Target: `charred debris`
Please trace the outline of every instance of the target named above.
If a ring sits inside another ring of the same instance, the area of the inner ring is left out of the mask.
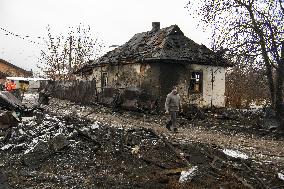
[[[170,133],[167,133],[163,127],[146,127],[142,125],[122,125],[106,120],[98,121],[91,120],[90,116],[98,114],[102,111],[108,114],[113,114],[113,109],[98,104],[88,107],[89,113],[79,116],[73,112],[64,112],[71,103],[63,103],[62,107],[57,104],[40,106],[42,108],[28,108],[8,94],[2,94],[1,108],[12,113],[13,117],[17,120],[17,124],[10,127],[1,128],[0,133],[0,169],[0,188],[108,188],[212,188],[212,186],[222,188],[265,188],[281,186],[283,181],[276,176],[275,170],[282,170],[278,165],[261,163],[255,159],[241,152],[225,149],[212,144],[208,144],[188,139],[180,139]],[[201,116],[199,120],[233,120],[250,114],[231,112],[225,113],[196,110]],[[129,112],[129,115],[138,116],[145,115],[149,118],[159,117],[159,115],[136,112]],[[79,111],[80,105],[76,105]]]

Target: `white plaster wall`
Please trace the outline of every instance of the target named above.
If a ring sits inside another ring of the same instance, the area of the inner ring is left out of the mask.
[[[101,68],[99,67],[97,67],[93,69],[93,73],[92,74],[85,76],[87,75],[75,75],[75,79],[78,81],[84,81],[82,82],[88,81],[92,81],[94,78],[96,81],[97,88],[98,87],[102,86],[101,85],[101,70],[100,72]],[[100,90],[100,89],[101,88],[97,89]]]
[[[79,81],[89,81],[93,79],[93,75],[91,74],[87,76],[75,75],[75,79]]]
[[[84,81],[89,80],[96,79],[98,93],[99,92],[101,91],[101,72],[107,72],[108,74],[108,86],[112,86],[117,82],[115,81],[119,80],[123,82],[120,82],[120,87],[124,88],[125,87],[133,85],[139,85],[141,82],[144,73],[150,68],[150,64],[145,65],[145,68],[142,74],[141,69],[141,65],[140,63],[136,63],[134,64],[128,64],[119,66],[111,66],[113,67],[106,66],[100,67],[96,67],[93,69],[93,73],[86,78],[78,77],[79,80],[83,80]],[[136,76],[136,80],[134,79],[130,79],[133,83],[125,81],[127,80],[127,76],[130,78],[135,78]],[[119,77],[124,74],[124,79],[118,78]],[[118,76],[115,75],[118,74]],[[112,68],[111,70],[109,69]]]
[[[92,80],[93,79],[97,80],[96,81],[97,92],[101,92],[102,91],[101,86],[101,71],[104,72],[105,72],[105,67],[96,67],[93,69],[93,73],[88,77]]]
[[[197,95],[191,94],[187,100],[185,98],[184,101],[187,102],[197,104],[204,107],[210,107],[212,102],[213,106],[218,107],[225,107],[225,74],[226,68],[222,67],[210,66],[193,64],[187,69],[198,71],[202,71],[203,75],[203,82],[202,95]],[[107,67],[97,67],[93,69],[93,73],[86,78],[76,77],[77,79],[85,81],[88,80],[96,79],[98,93],[101,91],[101,68],[103,72],[107,72]],[[120,73],[126,70],[132,70],[138,73],[139,77],[143,77],[143,75],[140,71],[141,65],[137,63],[136,64],[124,65],[127,67],[121,67],[120,69],[116,68],[112,71]],[[181,85],[186,93],[184,96],[186,98],[188,97],[187,93],[188,81],[184,80],[186,81],[182,81]],[[114,75],[109,73],[108,77],[109,81],[108,81],[111,85],[117,78],[114,77]],[[213,71],[214,80],[213,87],[212,91],[212,83],[211,81],[212,77],[211,72]],[[150,65],[146,65],[146,70],[150,68]],[[194,95],[198,98],[193,98]],[[120,87],[124,87],[124,85]]]
[[[201,106],[211,106],[211,99],[212,101],[212,105],[216,107],[224,107],[225,105],[225,74],[226,68],[222,67],[211,66],[201,65],[193,64],[195,65],[191,65],[191,69],[196,70],[202,70],[203,74],[203,93],[202,98],[198,104]],[[213,72],[213,76],[214,80],[213,85],[213,91],[212,88],[212,81],[211,83],[212,77],[212,70]]]

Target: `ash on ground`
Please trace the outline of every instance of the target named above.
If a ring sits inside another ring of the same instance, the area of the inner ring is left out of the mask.
[[[239,132],[231,134],[227,139],[228,129],[221,133],[216,121],[211,122],[211,127],[205,126],[208,121],[194,120],[186,121],[178,134],[168,132],[159,121],[160,116],[127,112],[113,113],[108,109],[101,106],[91,107],[81,106],[64,101],[53,99],[49,106],[44,107],[45,111],[35,111],[32,117],[24,117],[18,126],[0,130],[0,188],[30,189],[55,188],[256,188],[283,187],[284,181],[277,176],[284,170],[282,154],[284,150],[276,152],[270,151],[258,157],[257,144],[252,145],[252,140],[273,140],[273,135],[263,138],[259,136],[245,140],[248,135]],[[231,139],[234,137],[243,138],[243,143]],[[280,141],[275,141],[272,145],[276,144],[281,145]],[[230,144],[229,139],[238,144]],[[224,137],[223,143],[220,136]],[[245,143],[250,139],[250,143]]]

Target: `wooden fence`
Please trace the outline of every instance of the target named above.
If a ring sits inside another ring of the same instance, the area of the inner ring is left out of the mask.
[[[55,81],[53,85],[53,97],[61,99],[65,99],[74,102],[76,102],[84,104],[91,104],[97,101],[98,96],[96,88],[96,84],[95,80],[91,81],[84,81],[86,82],[80,81]]]

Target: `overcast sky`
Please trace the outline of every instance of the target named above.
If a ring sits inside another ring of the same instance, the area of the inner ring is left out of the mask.
[[[42,45],[36,44],[28,41],[31,40],[35,42],[42,43],[42,39],[37,37],[46,37],[46,28],[48,24],[54,33],[63,35],[68,31],[68,27],[76,27],[81,23],[84,25],[90,25],[95,34],[104,44],[107,47],[111,45],[121,45],[128,41],[134,34],[151,30],[153,21],[160,22],[162,28],[175,24],[179,26],[186,36],[198,43],[210,47],[209,32],[204,33],[201,28],[197,28],[197,21],[192,19],[187,9],[184,8],[189,0],[0,0],[0,27],[14,34],[25,37],[25,40],[1,30],[0,31],[0,59],[4,59],[13,64],[28,70],[32,69],[35,70]],[[105,51],[109,50],[106,47]]]

